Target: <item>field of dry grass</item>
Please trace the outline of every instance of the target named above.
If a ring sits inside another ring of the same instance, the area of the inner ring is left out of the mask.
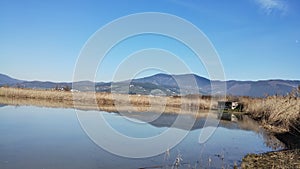
[[[208,110],[212,108],[217,108],[217,101],[210,98],[203,98],[199,96],[175,97],[167,97],[143,95],[131,95],[119,94],[103,93],[81,92],[73,92],[50,90],[18,89],[20,88],[6,88],[2,87],[0,90],[0,103],[4,104],[23,105],[31,105],[51,107],[57,107],[74,108],[89,110],[119,111],[145,112],[149,111],[154,112],[179,113],[185,113],[183,114],[193,113],[199,110]]]

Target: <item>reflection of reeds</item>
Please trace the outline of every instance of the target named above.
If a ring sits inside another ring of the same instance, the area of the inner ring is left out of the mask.
[[[119,111],[145,112],[149,111],[154,112],[158,112],[181,113],[185,114],[198,112],[200,110],[207,110],[211,108],[216,108],[217,102],[211,98],[207,98],[203,99],[200,97],[195,98],[185,97],[167,97],[143,95],[132,95],[118,94],[104,93],[82,92],[73,92],[50,90],[18,89],[20,88],[5,88],[1,87],[0,90],[0,103],[4,104],[21,105],[32,105],[50,107],[58,107],[73,108],[89,110]]]

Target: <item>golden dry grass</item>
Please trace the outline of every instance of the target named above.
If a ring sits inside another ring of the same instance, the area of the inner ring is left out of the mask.
[[[33,105],[51,107],[62,107],[92,110],[116,111],[151,112],[183,113],[192,113],[197,112],[200,110],[207,110],[217,107],[217,102],[213,99],[209,98],[195,97],[167,97],[143,95],[134,95],[118,94],[104,93],[82,92],[73,92],[50,90],[21,89],[17,88],[6,88],[2,87],[0,90],[0,103],[4,104],[23,105]]]
[[[274,130],[278,132],[286,131],[290,131],[300,133],[300,104],[299,91],[295,90],[286,96],[271,96],[264,98],[254,98],[242,97],[238,99],[245,105],[244,110],[249,113],[252,118],[259,121],[264,125],[270,129]],[[284,130],[279,131],[283,128]]]

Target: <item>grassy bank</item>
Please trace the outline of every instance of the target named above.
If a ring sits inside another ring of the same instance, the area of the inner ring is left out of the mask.
[[[244,105],[244,111],[248,112],[250,116],[254,119],[258,121],[267,129],[274,132],[292,132],[296,134],[300,132],[300,90],[296,90],[285,96],[271,96],[264,98],[252,98],[242,97],[239,99]]]

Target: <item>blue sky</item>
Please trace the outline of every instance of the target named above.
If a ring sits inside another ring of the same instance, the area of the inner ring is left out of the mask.
[[[184,0],[153,0],[93,1],[89,0],[85,1],[68,0],[56,1],[34,1],[0,0],[0,72],[19,79],[51,81],[72,81],[73,73],[79,52],[90,36],[104,25],[120,17],[141,12],[160,12],[172,14],[185,19],[199,28],[210,40],[216,49],[222,62],[227,79],[244,80],[275,79],[300,79],[299,65],[300,61],[300,1],[296,0],[237,0],[229,1],[221,0],[217,1],[205,0],[198,1]],[[161,38],[157,41],[157,36],[148,36],[132,38],[128,48],[120,46],[117,51],[112,51],[99,68],[96,81],[110,81],[117,65],[128,55],[136,49],[140,49],[148,47],[158,47],[175,53],[189,66],[194,73],[207,77],[205,70],[201,64],[195,62],[186,49],[181,50],[180,44]],[[143,75],[154,74],[153,70]],[[163,41],[168,41],[167,46]]]

